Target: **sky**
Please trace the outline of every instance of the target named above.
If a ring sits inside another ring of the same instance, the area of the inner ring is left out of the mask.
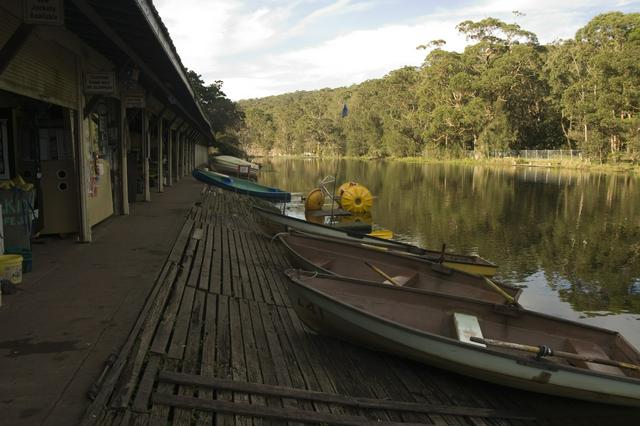
[[[223,90],[231,100],[257,98],[302,90],[343,87],[380,77],[397,68],[421,65],[428,51],[416,47],[440,38],[446,41],[445,50],[463,51],[467,40],[456,31],[456,25],[465,20],[478,20],[491,16],[509,23],[516,22],[524,29],[536,33],[541,44],[571,38],[596,15],[611,11],[640,12],[640,0],[483,0],[477,1],[387,0],[153,0],[170,34],[184,65],[201,75],[207,85],[219,79],[223,81]]]

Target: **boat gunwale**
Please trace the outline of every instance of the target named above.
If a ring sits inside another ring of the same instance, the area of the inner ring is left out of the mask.
[[[275,202],[289,202],[291,198],[291,192],[276,188],[267,186],[245,179],[235,177],[214,171],[209,170],[193,169],[192,176],[203,183],[216,186],[220,188],[229,190],[240,194],[249,195]],[[218,185],[214,183],[204,182],[199,179],[195,174],[199,174],[207,178],[220,184]],[[248,183],[250,188],[241,188],[234,185],[235,181],[241,184]]]
[[[378,244],[391,250],[398,249],[404,249],[409,254],[427,261],[434,263],[440,263],[425,257],[430,255],[437,256],[441,254],[436,250],[424,248],[407,243],[395,240],[388,240],[372,236],[342,230],[322,224],[311,223],[301,219],[281,214],[258,206],[252,207],[260,212],[273,217],[281,217],[285,220],[307,227],[317,227],[331,231],[336,231],[342,233],[347,237],[360,241],[350,241],[354,243],[365,244]],[[446,253],[444,254],[453,258],[448,261],[467,265],[491,268],[498,268],[496,264],[478,255],[454,253]],[[341,238],[334,236],[325,236],[328,238]],[[284,225],[290,227],[295,229],[295,225]],[[416,249],[422,253],[415,253]],[[297,232],[305,232],[300,230]],[[447,262],[446,258],[443,262]]]
[[[320,237],[294,231],[294,233],[281,233],[277,235],[278,240],[285,244],[287,250],[291,252],[315,268],[319,268],[326,274],[348,278],[351,278],[318,266],[307,258],[300,254],[295,250],[284,239],[288,236],[307,238],[313,239],[317,241],[323,241],[323,236]],[[408,257],[400,253],[388,251],[383,253],[400,259],[414,261],[428,265],[435,265],[439,263],[419,257]],[[500,286],[515,293],[511,296],[517,301],[522,294],[523,287],[501,282],[494,280],[490,280]],[[449,267],[454,273],[477,279],[484,276]],[[359,245],[350,244],[350,246],[355,248],[360,249],[374,253],[381,253],[381,252]],[[329,243],[344,244],[343,242],[332,239]]]
[[[567,364],[558,364],[546,361],[543,357],[540,361],[533,357],[528,358],[496,350],[488,346],[483,348],[471,343],[461,342],[455,339],[411,327],[369,312],[363,309],[341,301],[333,296],[306,284],[294,275],[305,274],[311,278],[317,278],[347,281],[355,284],[373,286],[385,289],[389,291],[407,291],[432,296],[459,300],[466,303],[471,302],[495,307],[502,306],[487,301],[471,299],[460,296],[446,294],[420,289],[389,286],[371,281],[362,280],[336,275],[331,275],[294,269],[288,269],[284,272],[289,278],[290,282],[357,313],[391,325],[397,329],[407,329],[422,337],[433,339],[478,353],[487,353],[494,356],[507,358],[519,363],[526,362],[528,366],[547,371],[551,369],[562,370],[577,374],[586,374],[591,376],[636,384],[640,384],[640,378],[636,378],[625,375],[621,376],[574,366]],[[512,308],[518,312],[583,328],[610,335],[611,339],[622,338],[626,345],[640,356],[637,349],[632,345],[617,331],[586,324],[555,316],[518,307]]]

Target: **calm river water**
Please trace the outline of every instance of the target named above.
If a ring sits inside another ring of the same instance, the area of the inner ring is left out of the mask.
[[[316,186],[324,176],[338,174],[338,182],[356,181],[367,187],[375,197],[372,215],[375,226],[391,229],[398,239],[431,248],[440,248],[444,242],[450,250],[483,256],[499,265],[498,278],[503,281],[526,286],[520,301],[525,307],[566,318],[619,331],[640,349],[640,179],[627,176],[527,167],[495,167],[407,163],[403,162],[343,160],[330,160],[308,159],[263,159],[259,182],[304,194]],[[299,198],[288,206],[288,214],[299,217],[303,215]]]

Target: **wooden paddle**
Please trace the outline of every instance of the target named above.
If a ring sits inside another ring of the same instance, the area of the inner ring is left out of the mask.
[[[497,340],[475,337],[470,337],[471,342],[482,343],[488,345],[518,350],[527,352],[534,353],[540,357],[551,356],[562,358],[607,365],[634,370],[640,370],[640,366],[635,364],[600,358],[593,357],[567,352],[559,351],[555,351],[551,348],[546,346],[533,346]]]
[[[501,288],[491,280],[488,278],[483,276],[484,282],[496,292],[498,293],[505,298],[508,303],[513,305],[517,305],[517,302],[514,297],[513,297],[507,293]]]
[[[389,281],[391,283],[396,286],[401,287],[401,285],[390,276],[380,269],[374,265],[366,261],[364,263],[373,270]]]

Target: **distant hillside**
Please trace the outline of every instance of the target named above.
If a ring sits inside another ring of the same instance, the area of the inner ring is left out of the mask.
[[[546,45],[539,44],[537,36],[515,24],[508,24],[493,18],[459,23],[458,30],[474,42],[461,53],[445,51],[441,39],[420,47],[429,51],[422,66],[400,68],[381,78],[345,88],[300,92],[238,102],[245,117],[245,128],[237,135],[243,148],[253,154],[300,154],[404,157],[408,156],[457,157],[464,151],[475,150],[477,155],[512,149],[579,149],[588,157],[598,161],[639,160],[640,153],[640,14],[613,12],[597,16],[577,32],[573,39]],[[341,118],[344,103],[348,106],[348,116]]]

